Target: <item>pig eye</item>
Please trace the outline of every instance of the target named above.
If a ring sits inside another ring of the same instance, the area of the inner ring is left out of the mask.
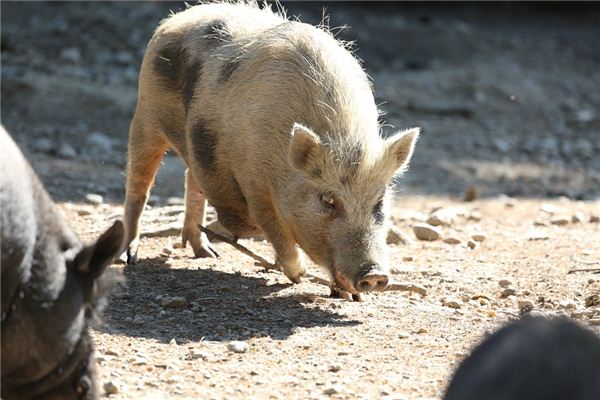
[[[383,200],[380,200],[375,206],[373,210],[373,214],[375,219],[376,224],[382,224],[384,220],[385,217],[383,211]]]
[[[324,193],[320,195],[320,201],[324,208],[328,209],[329,210],[335,210],[336,208],[336,202],[334,196],[329,193]]]

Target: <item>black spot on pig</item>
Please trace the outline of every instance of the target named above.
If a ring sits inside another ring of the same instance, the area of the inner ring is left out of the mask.
[[[217,19],[213,21],[206,25],[204,32],[205,32],[204,36],[206,41],[213,46],[218,46],[230,41],[231,41],[232,37],[224,20]]]
[[[219,79],[220,82],[224,83],[230,80],[233,74],[238,68],[240,66],[241,60],[239,57],[235,57],[225,61],[222,65],[221,73]]]
[[[217,136],[212,132],[206,122],[203,118],[198,118],[193,127],[193,132],[191,133],[194,138],[193,149],[193,154],[195,159],[205,170],[214,171],[216,170],[215,162],[216,160],[216,156]]]
[[[593,331],[581,327],[573,321],[566,319],[525,318],[515,323],[507,325],[483,341],[461,365],[456,372],[449,385],[444,400],[565,400],[585,400],[600,399],[600,339]]]
[[[183,98],[183,102],[186,113],[189,111],[190,105],[193,100],[195,89],[199,80],[200,80],[202,72],[202,61],[197,60],[189,65],[185,66],[182,77],[182,86],[181,90]]]
[[[158,50],[158,53],[152,62],[155,71],[165,82],[170,88],[177,88],[182,78],[182,73],[187,57],[185,49],[182,46],[180,40],[174,40],[166,43],[163,47]]]

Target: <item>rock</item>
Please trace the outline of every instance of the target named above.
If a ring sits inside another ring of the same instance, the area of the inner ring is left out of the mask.
[[[86,142],[90,147],[89,151],[92,152],[111,153],[113,145],[113,140],[107,136],[100,132],[93,132],[87,138]]]
[[[458,299],[451,297],[447,297],[449,298],[445,298],[442,303],[444,306],[452,308],[457,309],[461,308],[462,304],[461,303]]]
[[[231,351],[235,353],[245,353],[249,350],[249,346],[246,342],[242,341],[233,341],[229,343],[227,347],[229,351]]]
[[[182,227],[180,223],[171,223],[173,224],[168,224],[161,226],[154,227],[153,229],[149,229],[144,231],[140,234],[140,237],[149,237],[147,238],[156,237],[162,237],[177,236],[181,234]]]
[[[116,384],[111,381],[107,381],[109,382],[104,383],[103,388],[107,396],[119,393],[119,388]]]
[[[328,369],[329,372],[338,372],[343,368],[339,365],[331,365]]]
[[[411,335],[410,333],[405,331],[402,331],[398,333],[398,338],[403,339],[409,338]]]
[[[464,197],[464,201],[469,202],[471,202],[479,198],[479,193],[478,189],[474,186],[470,186],[465,192]]]
[[[74,147],[67,143],[63,143],[65,144],[60,145],[57,151],[57,155],[60,157],[67,159],[72,159],[76,157],[77,157],[77,152]]]
[[[118,63],[124,65],[130,65],[135,61],[134,57],[131,53],[131,52],[123,50],[119,50],[121,51],[117,51],[114,55],[114,60]]]
[[[51,153],[55,146],[55,144],[53,141],[48,138],[39,138],[32,143],[32,148],[35,152],[46,153]]]
[[[527,299],[523,299],[518,301],[518,307],[521,312],[521,313],[525,313],[529,312],[534,308],[534,304],[532,300]]]
[[[541,205],[540,210],[541,211],[548,214],[553,214],[557,212],[558,211],[556,207],[554,205],[547,203],[545,203]]]
[[[585,298],[585,307],[591,307],[600,306],[600,294],[595,293],[595,294],[590,295]]]
[[[570,299],[566,299],[559,302],[559,308],[569,310],[573,310],[577,308],[577,304],[574,300]]]
[[[194,360],[199,359],[205,360],[208,359],[208,355],[205,353],[197,349],[191,349],[187,357],[186,358],[190,360]]]
[[[137,356],[130,360],[131,364],[136,366],[147,365],[147,360],[146,358],[141,356]]]
[[[183,199],[179,197],[169,197],[167,200],[167,205],[171,206],[178,205],[184,205],[184,199]]]
[[[79,216],[87,216],[92,214],[92,212],[90,210],[81,208],[79,209],[76,210],[76,211]]]
[[[467,219],[472,221],[479,222],[482,218],[481,214],[479,212],[473,211],[468,215]]]
[[[413,228],[414,233],[417,239],[427,241],[434,241],[440,239],[441,233],[439,229],[428,224],[415,224]]]
[[[332,386],[324,390],[323,393],[326,395],[332,395],[340,393],[342,391],[342,387],[339,385],[332,385]]]
[[[590,318],[589,322],[591,325],[596,326],[600,326],[600,317],[596,317],[591,319]]]
[[[590,109],[582,109],[575,112],[575,117],[578,122],[582,122],[585,123],[593,121],[595,118],[595,114],[594,110]]]
[[[553,225],[562,226],[569,224],[570,220],[568,217],[564,216],[561,216],[550,219],[550,223]]]
[[[97,206],[103,203],[103,198],[101,195],[92,193],[86,194],[85,201],[89,204]]]
[[[470,249],[475,249],[477,247],[477,243],[476,242],[472,240],[468,240],[467,245]]]
[[[505,288],[510,287],[514,287],[514,284],[512,280],[505,278],[500,280],[499,281],[498,283],[500,287]]]
[[[472,235],[471,234],[471,239],[477,242],[482,242],[486,239],[486,235],[482,233],[476,233]]]
[[[455,215],[450,211],[445,209],[441,209],[432,213],[429,217],[426,222],[433,226],[450,226],[454,223],[454,219]]]
[[[596,215],[591,215],[589,219],[589,222],[592,223],[599,223],[600,221],[600,216]]]
[[[526,239],[530,241],[548,240],[549,238],[548,234],[546,232],[539,230],[530,230],[526,235]]]
[[[443,241],[445,243],[453,245],[460,244],[463,242],[459,239],[455,237],[451,236],[448,237],[444,238]]]
[[[185,297],[179,296],[176,296],[172,297],[163,297],[161,301],[161,303],[162,307],[167,308],[180,308],[185,307],[185,306],[187,302]]]
[[[75,47],[67,47],[63,49],[62,49],[60,53],[60,57],[65,60],[75,64],[81,61],[81,53],[79,49]]]
[[[169,344],[173,346],[177,346],[178,344],[175,338],[172,338],[169,343]]]
[[[414,292],[419,294],[426,297],[427,291],[424,286],[420,285],[410,282],[405,282],[393,281],[388,284],[385,290],[388,291],[405,291]]]
[[[578,211],[572,216],[571,221],[573,223],[584,223],[588,221],[589,221],[589,219],[584,212],[580,211]]]
[[[516,295],[517,291],[514,287],[507,287],[500,293],[500,297],[503,298],[507,298],[507,297]]]
[[[408,245],[413,241],[405,233],[395,226],[391,226],[388,231],[386,240],[387,244],[397,244]]]
[[[132,323],[135,325],[141,326],[146,324],[146,322],[144,318],[141,316],[137,315],[135,316],[134,317]]]

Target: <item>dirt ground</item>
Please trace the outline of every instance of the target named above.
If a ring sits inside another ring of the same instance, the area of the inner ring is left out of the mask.
[[[600,10],[597,5],[478,4],[330,3],[331,26],[350,25],[340,37],[357,40],[357,53],[374,82],[377,100],[391,125],[424,127],[409,173],[399,181],[400,194],[391,217],[395,226],[413,240],[407,244],[391,244],[389,251],[394,280],[413,283],[422,292],[393,291],[367,295],[364,302],[354,303],[328,298],[329,288],[307,280],[292,286],[280,272],[266,272],[224,242],[215,244],[222,257],[218,260],[197,260],[178,246],[183,213],[183,165],[172,153],[166,156],[144,218],[138,266],[113,265],[125,277],[109,301],[103,324],[94,330],[101,384],[114,384],[113,399],[244,399],[289,398],[440,399],[453,370],[483,336],[526,311],[548,315],[567,315],[600,333],[600,275],[592,270],[600,268],[600,67]],[[26,153],[72,227],[84,240],[92,240],[122,213],[128,125],[135,107],[138,69],[146,43],[156,25],[171,10],[182,9],[182,3],[140,2],[2,2],[1,120]],[[415,239],[413,225],[425,222],[439,208],[447,218],[440,240],[428,242]],[[323,3],[284,3],[305,22],[319,23]],[[268,259],[272,257],[271,247],[263,241],[245,240],[241,243]],[[481,196],[473,202],[461,201],[464,191],[473,185]],[[243,341],[248,347],[242,354],[229,350],[230,341]],[[102,204],[87,204],[86,194],[102,194]],[[316,266],[308,266],[313,274],[325,276]],[[462,241],[458,244],[444,243],[450,236]],[[468,241],[478,233],[483,241]]]

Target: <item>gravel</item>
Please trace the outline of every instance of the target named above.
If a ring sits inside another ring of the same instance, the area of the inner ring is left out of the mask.
[[[417,239],[425,241],[433,241],[438,240],[442,237],[441,231],[437,228],[428,224],[417,224],[413,226],[413,231]]]
[[[243,341],[233,341],[229,343],[227,347],[229,351],[236,353],[246,353],[249,349],[249,344]]]

